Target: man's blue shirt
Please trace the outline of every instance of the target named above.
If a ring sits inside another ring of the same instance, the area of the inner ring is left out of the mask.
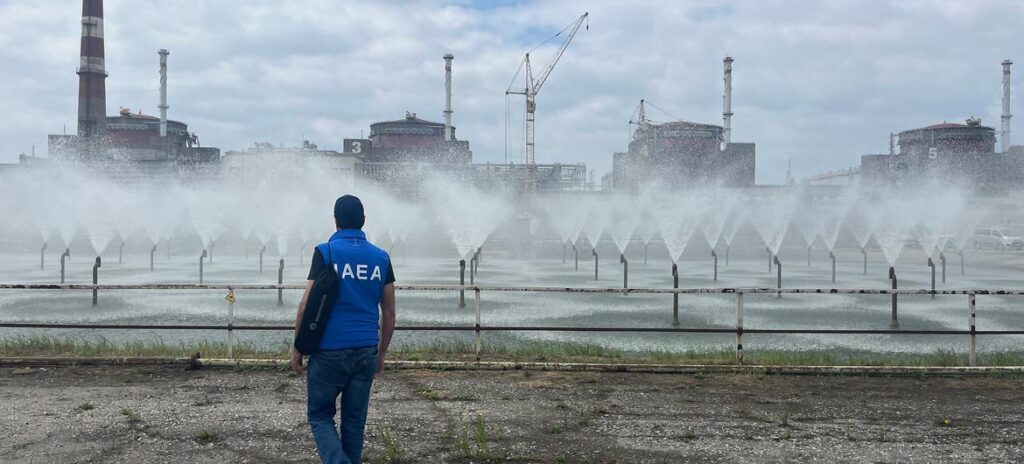
[[[395,281],[394,274],[388,253],[369,242],[362,230],[343,229],[334,233],[328,242],[317,246],[311,264],[309,279],[314,280],[324,265],[334,266],[340,280],[340,296],[336,300],[326,329],[320,344],[320,350],[333,350],[377,346],[379,342],[379,306],[384,286]]]

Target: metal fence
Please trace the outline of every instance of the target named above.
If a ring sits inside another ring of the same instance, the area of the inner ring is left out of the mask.
[[[398,291],[445,291],[458,292],[459,301],[464,301],[465,292],[472,292],[475,311],[475,323],[471,325],[412,325],[395,327],[401,331],[429,331],[474,332],[475,358],[480,359],[483,332],[623,332],[646,333],[704,333],[735,334],[735,353],[737,363],[744,363],[743,335],[748,334],[841,334],[860,335],[879,334],[902,335],[969,335],[969,366],[977,365],[976,337],[980,336],[1011,335],[1024,335],[1024,330],[977,330],[976,325],[976,295],[1024,296],[1024,290],[997,290],[975,289],[949,290],[909,289],[738,288],[601,288],[579,287],[519,287],[472,285],[396,285]],[[503,326],[482,324],[481,292],[639,294],[729,294],[735,297],[736,318],[735,327],[678,327],[678,305],[673,308],[673,327],[589,327],[567,326]],[[892,295],[892,319],[889,329],[744,329],[744,298],[746,294]],[[294,331],[294,325],[253,325],[235,324],[234,307],[236,290],[278,290],[305,290],[305,285],[260,285],[254,284],[232,285],[175,284],[110,285],[70,284],[0,284],[0,290],[92,290],[95,303],[98,291],[121,290],[176,291],[199,290],[227,290],[226,324],[108,324],[17,322],[0,321],[0,328],[164,330],[222,330],[227,332],[228,357],[234,359],[235,331]],[[897,295],[966,295],[966,330],[919,330],[898,328]]]

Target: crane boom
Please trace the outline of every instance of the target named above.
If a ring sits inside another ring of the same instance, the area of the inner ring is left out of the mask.
[[[534,134],[536,102],[536,96],[582,25],[588,20],[589,13],[585,13],[564,29],[547,40],[549,41],[567,32],[561,44],[549,63],[545,67],[539,76],[535,78],[533,74],[530,59],[530,52],[527,52],[505,94],[525,95],[526,111],[525,119],[527,176],[525,189],[527,195],[533,194],[536,185],[535,174],[536,168],[535,155]],[[512,89],[516,79],[525,66],[524,78],[526,87],[522,89]],[[530,51],[535,50],[548,41],[546,41]]]

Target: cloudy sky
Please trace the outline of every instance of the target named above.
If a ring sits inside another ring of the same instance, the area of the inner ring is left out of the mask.
[[[288,0],[109,0],[105,1],[108,115],[122,106],[157,115],[158,48],[170,49],[170,118],[186,122],[205,145],[237,150],[261,141],[296,146],[306,137],[327,149],[340,149],[343,138],[356,138],[375,121],[397,119],[408,110],[430,120],[443,120],[443,53],[454,53],[454,116],[459,138],[469,140],[477,162],[502,162],[505,158],[505,91],[524,53],[589,10],[589,30],[581,30],[537,98],[537,162],[585,162],[600,175],[610,169],[611,153],[623,150],[629,138],[628,120],[642,97],[671,114],[652,113],[653,119],[679,119],[721,124],[721,59],[726,53],[734,57],[734,141],[757,143],[757,182],[781,183],[789,159],[797,177],[858,164],[861,154],[887,152],[889,132],[978,116],[988,125],[999,128],[1002,59],[1017,59],[1017,76],[1023,74],[1024,0],[798,1],[794,0],[702,1],[487,2]],[[75,132],[80,4],[78,0],[0,0],[0,162],[16,162],[18,153],[45,153],[47,133]],[[511,161],[522,161],[522,100],[511,100]],[[1014,77],[1014,131],[1024,143],[1023,79]],[[538,68],[555,49],[549,45],[531,55]]]

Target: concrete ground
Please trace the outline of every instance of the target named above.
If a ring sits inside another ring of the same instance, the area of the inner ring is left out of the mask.
[[[946,377],[791,376],[512,371],[446,371],[408,370],[388,372],[375,384],[368,427],[367,462],[646,462],[1022,462],[1024,455],[1024,376]],[[0,368],[0,463],[97,462],[317,462],[304,414],[304,380],[279,369],[185,369],[180,366],[98,366],[90,367]]]

